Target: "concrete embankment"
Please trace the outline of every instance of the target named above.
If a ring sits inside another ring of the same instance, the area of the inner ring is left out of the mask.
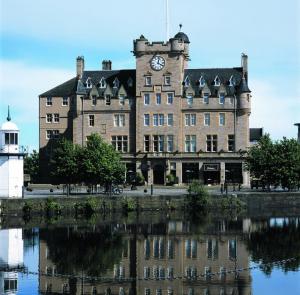
[[[110,212],[147,211],[157,211],[161,210],[166,211],[185,210],[188,201],[186,195],[176,196],[169,195],[157,196],[133,196],[127,197],[119,196],[115,197],[101,196],[72,195],[68,197],[64,196],[54,197],[39,197],[24,199],[0,199],[0,215],[9,215],[22,216],[25,214],[44,214],[58,211],[62,214],[68,214],[81,213],[87,210],[101,213]],[[300,192],[293,193],[281,192],[270,193],[262,192],[249,194],[239,192],[227,195],[232,199],[236,198],[242,202],[244,208],[248,213],[255,212],[261,212],[266,213],[278,210],[300,214]],[[217,208],[222,209],[227,198],[220,195],[211,195],[212,197],[210,208]]]

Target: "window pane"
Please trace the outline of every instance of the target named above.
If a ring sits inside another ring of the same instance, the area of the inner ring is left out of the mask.
[[[9,133],[5,133],[5,144],[9,144]]]

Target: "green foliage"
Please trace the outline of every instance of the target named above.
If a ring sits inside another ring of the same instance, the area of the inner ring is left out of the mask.
[[[189,193],[188,198],[188,206],[189,210],[196,211],[200,209],[202,209],[210,205],[211,203],[211,198],[207,190],[203,184],[199,183],[199,181],[195,180],[194,179],[190,185],[189,184],[188,193]]]
[[[122,208],[123,212],[126,212],[124,213],[135,211],[137,209],[137,205],[136,201],[132,198],[129,198],[125,197],[122,202]]]
[[[39,153],[35,150],[33,150],[32,154],[29,154],[24,157],[24,174],[29,174],[30,176],[31,182],[35,183],[38,179],[39,175]]]
[[[223,196],[221,200],[221,207],[224,209],[235,209],[240,210],[247,205],[240,200],[240,199],[235,196]]]
[[[136,184],[139,185],[144,185],[145,179],[143,175],[139,172],[137,172],[136,175]]]
[[[166,174],[166,179],[167,183],[171,185],[175,183],[176,177],[172,174],[168,174],[167,176]]]
[[[62,208],[60,204],[55,201],[55,200],[51,198],[47,198],[46,200],[44,209],[47,215],[60,215],[61,213]]]
[[[288,188],[289,190],[296,187],[300,182],[300,144],[294,139],[289,139],[283,138],[281,141],[273,142],[268,134],[261,138],[257,145],[251,147],[246,154],[246,160],[245,167],[250,173],[253,178],[259,179],[269,187],[272,185],[276,186],[280,185],[284,188]]]
[[[32,209],[33,209],[31,204],[27,202],[26,201],[23,207],[23,214],[26,216],[30,216]]]

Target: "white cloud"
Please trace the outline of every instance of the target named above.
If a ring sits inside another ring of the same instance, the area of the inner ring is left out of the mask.
[[[299,92],[295,91],[293,97],[289,92],[285,95],[277,89],[283,85],[279,84],[275,84],[267,81],[253,79],[251,80],[252,98],[252,112],[250,118],[250,127],[264,127],[264,132],[270,133],[272,139],[280,139],[284,136],[289,138],[296,137],[297,133],[297,129],[293,124],[300,121],[300,99]]]

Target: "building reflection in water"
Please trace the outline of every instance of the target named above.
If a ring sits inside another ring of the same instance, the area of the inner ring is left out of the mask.
[[[86,244],[86,249],[80,258],[75,257],[70,253],[62,251],[64,257],[58,258],[57,253],[52,255],[51,251],[55,252],[55,243],[64,243],[64,240],[56,241],[47,230],[40,230],[40,271],[46,274],[40,276],[39,281],[40,293],[45,294],[102,294],[127,295],[131,294],[158,295],[179,295],[215,295],[235,294],[244,295],[251,294],[251,281],[248,256],[244,239],[250,224],[249,220],[228,222],[223,220],[214,222],[209,228],[202,230],[187,222],[177,221],[148,224],[118,224],[110,225],[109,231],[121,235],[121,251],[116,251],[111,259],[111,264],[105,260],[106,253],[100,253],[106,251],[100,248],[89,238],[103,240],[103,231],[108,232],[101,227],[93,227],[93,235],[84,233],[92,229],[68,228],[62,236],[67,237],[72,241],[72,236],[79,236],[82,242]],[[71,273],[65,273],[62,260],[73,259],[74,263],[73,276],[62,276]],[[104,265],[107,267],[97,274],[92,266],[96,257],[99,257],[99,268]],[[242,269],[247,269],[240,272],[228,272],[229,270]],[[110,246],[117,249],[120,245],[115,244]],[[80,266],[84,264],[84,260],[88,261],[88,265]],[[92,273],[97,275],[91,280]],[[76,248],[70,251],[76,252]],[[111,251],[108,246],[107,251]]]
[[[5,230],[0,230],[0,294],[4,294],[11,295],[17,294],[18,290],[18,275],[17,271],[22,270],[24,266],[23,263],[23,248],[22,229],[9,229]]]

